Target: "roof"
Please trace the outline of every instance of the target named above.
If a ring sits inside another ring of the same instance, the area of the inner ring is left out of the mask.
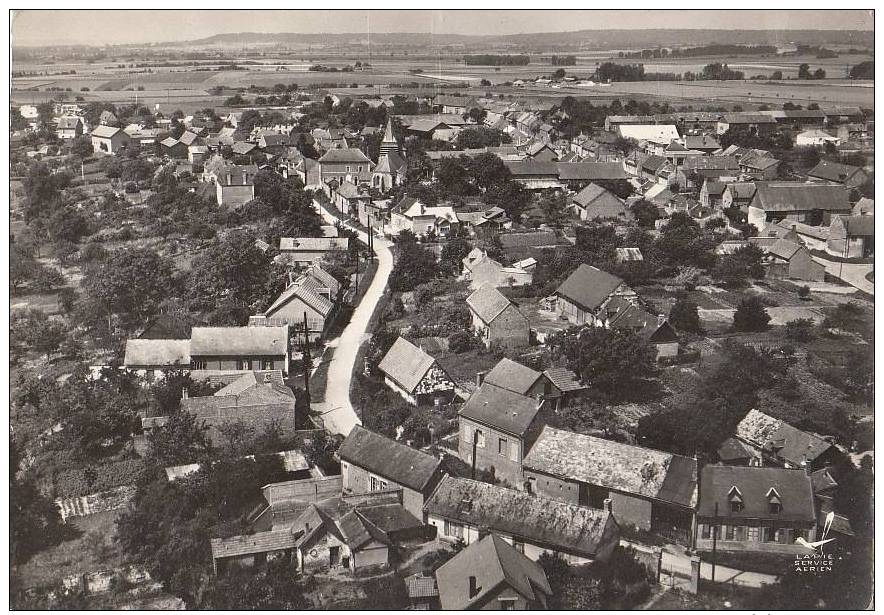
[[[450,222],[458,222],[457,214],[452,206],[427,206],[419,201],[415,201],[407,210],[400,214],[408,218],[413,218],[417,216],[432,216],[446,220]]]
[[[356,425],[342,443],[337,453],[341,459],[392,480],[404,486],[417,491],[423,491],[438,471],[441,461],[437,458]]]
[[[260,532],[249,535],[236,536],[229,538],[214,538],[210,540],[213,559],[246,555],[286,549],[293,549],[296,545],[296,539],[291,529]]]
[[[423,573],[416,573],[405,578],[404,580],[409,598],[413,599],[418,598],[431,598],[439,595],[435,578],[431,576],[424,576]]]
[[[114,127],[105,125],[101,125],[96,127],[92,130],[90,134],[94,137],[105,138],[110,138],[114,136],[118,133],[123,131],[118,127]]]
[[[718,449],[717,454],[719,458],[722,462],[744,461],[757,456],[744,444],[737,439],[732,437],[725,440]]]
[[[837,216],[837,218],[845,228],[849,237],[873,237],[875,233],[875,220],[873,215],[854,215],[850,216]]]
[[[580,382],[576,374],[570,369],[563,367],[552,367],[543,372],[546,377],[562,392],[570,392],[583,390],[588,387]]]
[[[673,140],[681,138],[675,125],[667,124],[622,124],[617,127],[621,136],[625,138],[630,138],[640,141],[648,141],[668,144]]]
[[[724,122],[730,124],[765,124],[776,123],[776,120],[772,116],[762,113],[737,112],[733,113],[725,113],[723,119]]]
[[[435,359],[404,338],[399,337],[381,361],[378,368],[410,393],[414,391],[426,374],[435,363]]]
[[[598,308],[624,281],[619,278],[593,266],[582,264],[556,289],[555,293],[579,305],[586,310],[592,311]]]
[[[481,286],[466,298],[466,302],[470,309],[485,323],[490,323],[508,307],[515,304],[492,285],[486,283]]]
[[[863,170],[859,167],[853,166],[841,163],[822,160],[812,169],[808,172],[808,176],[829,181],[841,183],[847,180],[858,172]]]
[[[722,182],[713,180],[706,180],[704,183],[704,188],[707,193],[711,195],[722,195],[726,188],[726,184]]]
[[[796,466],[800,465],[805,459],[810,463],[833,446],[830,442],[794,427],[791,425],[757,410],[752,409],[737,426],[735,434],[738,438],[749,442],[758,447],[774,453],[778,457]]]
[[[82,124],[82,119],[77,116],[63,116],[59,118],[57,128],[60,129],[75,129],[77,126]]]
[[[697,515],[711,518],[715,513],[715,504],[718,503],[718,519],[725,524],[729,518],[748,519],[767,519],[772,517],[785,521],[815,521],[812,480],[803,470],[786,469],[782,468],[706,465],[701,472],[700,491],[701,495]],[[783,507],[779,514],[774,515],[769,512],[770,497],[775,496]],[[730,503],[735,496],[742,500],[743,508],[739,513],[732,511]]]
[[[532,542],[550,546],[560,551],[594,556],[602,546],[607,529],[616,523],[610,512],[560,502],[495,485],[463,478],[446,476],[423,507],[428,514],[452,519],[475,526],[527,539]]]
[[[291,252],[321,252],[341,250],[347,250],[349,246],[349,241],[347,237],[303,237],[297,238],[281,237],[279,247],[280,251]]]
[[[603,187],[593,183],[590,183],[573,197],[572,196],[572,201],[576,203],[586,210],[589,206],[594,202],[608,195],[622,204],[616,197]]]
[[[190,354],[191,344],[190,340],[171,339],[129,339],[126,343],[124,359],[124,366],[172,365],[178,363],[184,366],[190,366]]]
[[[765,249],[766,253],[782,259],[788,261],[798,252],[804,247],[800,244],[786,239],[781,238],[776,241]]]
[[[246,154],[254,150],[257,146],[256,144],[244,141],[238,141],[232,145],[232,152],[236,154]]]
[[[735,171],[739,169],[739,163],[735,157],[731,156],[688,156],[685,160],[682,166],[686,171],[693,170],[733,170]]]
[[[689,149],[718,149],[720,145],[718,141],[712,137],[707,135],[687,135],[685,138],[685,146]]]
[[[293,396],[292,390],[285,386],[281,370],[255,370],[247,373],[215,392],[214,396],[238,395],[260,384],[265,384],[269,383],[280,387]]]
[[[787,182],[756,182],[756,193],[749,205],[767,211],[810,211],[819,209],[825,211],[843,211],[848,212],[852,209],[848,199],[848,191],[841,185]]]
[[[696,502],[697,472],[697,461],[683,456],[557,429],[546,425],[523,462],[524,467],[551,475],[565,478],[622,492],[664,501],[687,507],[693,507]]]
[[[520,435],[525,434],[536,417],[539,410],[539,403],[534,399],[488,383],[483,383],[469,398],[459,410],[458,415],[496,428],[511,434]]]
[[[518,248],[538,247],[560,245],[565,242],[560,241],[553,230],[537,230],[535,231],[502,233],[498,236],[504,250]]]
[[[270,307],[265,312],[265,316],[270,316],[275,312],[294,298],[299,299],[323,317],[328,316],[334,308],[332,301],[318,291],[325,287],[314,277],[305,275],[301,277],[283,291]]]
[[[536,381],[541,377],[541,373],[508,358],[504,357],[486,374],[483,382],[517,393],[521,395],[526,395]]]
[[[870,214],[874,214],[874,200],[866,197],[861,197],[853,207],[853,214],[856,215]]]
[[[503,162],[514,177],[524,176],[541,175],[558,178],[559,172],[558,162],[546,162],[533,159],[518,161],[511,161],[507,160]]]
[[[750,182],[739,182],[727,184],[725,191],[729,191],[735,200],[750,200],[754,195],[756,191],[756,187],[754,183]]]
[[[274,356],[285,355],[288,349],[288,326],[249,326],[247,327],[193,327],[191,337],[190,348],[191,356],[223,356],[270,355]]]
[[[543,568],[536,562],[529,559],[497,534],[491,534],[469,546],[440,567],[436,572],[441,608],[445,610],[464,610],[481,604],[487,597],[495,595],[502,583],[506,583],[528,601],[536,601],[538,591],[551,596],[552,591]],[[478,593],[470,597],[470,577],[474,577]]]
[[[640,248],[636,247],[619,247],[615,249],[616,256],[619,262],[638,261],[644,261]]]

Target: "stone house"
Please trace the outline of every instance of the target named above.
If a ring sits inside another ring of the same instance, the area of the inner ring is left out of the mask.
[[[417,236],[424,236],[431,233],[441,237],[447,236],[455,228],[459,225],[459,220],[453,207],[447,206],[427,206],[416,199],[406,196],[391,212],[390,223],[392,235],[397,235],[404,231],[410,231]]]
[[[541,373],[509,358],[504,357],[487,373],[480,372],[477,376],[477,386],[487,383],[524,396],[554,404],[556,409],[564,405],[573,395],[585,390],[586,386],[579,382],[578,377],[570,370],[564,367],[551,367]]]
[[[161,378],[165,372],[175,369],[189,368],[191,364],[190,339],[127,339],[123,363],[123,367],[151,381]]]
[[[531,284],[533,277],[533,265],[526,269],[516,264],[508,267],[491,258],[481,250],[473,248],[479,252],[479,256],[474,258],[467,258],[461,259],[464,264],[463,279],[468,280],[472,289],[477,289],[484,285],[489,285],[496,288],[522,286]]]
[[[191,366],[193,370],[280,370],[287,375],[289,371],[289,326],[216,327],[194,327],[191,334],[190,347]]]
[[[852,215],[850,216],[834,216],[831,223],[826,249],[827,253],[847,258],[872,258],[874,254],[874,215]]]
[[[663,314],[655,315],[651,314],[631,300],[621,296],[615,296],[608,303],[604,310],[607,316],[605,326],[616,329],[628,330],[636,334],[655,349],[656,359],[674,357],[678,355],[680,344],[678,334]]]
[[[532,561],[536,561],[544,553],[558,554],[571,564],[581,564],[607,560],[620,540],[619,526],[612,514],[606,510],[601,511],[553,500],[500,486],[468,479],[446,476],[433,493],[425,506],[427,522],[436,528],[437,535],[441,540],[471,545],[482,540],[488,533],[495,533]]]
[[[763,263],[767,277],[820,282],[825,279],[825,266],[813,259],[808,248],[801,244],[787,239],[779,239],[771,245],[761,248],[765,251]]]
[[[813,470],[818,470],[832,463],[838,459],[840,452],[834,444],[818,436],[801,430],[791,425],[752,408],[737,426],[733,437],[752,451],[755,465],[768,465],[773,464],[792,469],[805,466]]]
[[[466,300],[472,319],[472,327],[476,334],[489,349],[493,346],[510,348],[526,346],[530,343],[530,324],[526,316],[519,310],[517,305],[493,286],[485,283],[468,296]]]
[[[779,222],[785,220],[817,226],[828,226],[833,216],[842,214],[849,215],[851,211],[851,205],[848,199],[848,191],[844,186],[833,184],[786,182],[757,182],[755,194],[748,206],[748,222],[760,229],[765,228],[769,222]]]
[[[76,139],[84,134],[84,124],[82,119],[78,116],[62,116],[58,121],[56,133],[59,139],[66,140]]]
[[[381,361],[378,367],[383,374],[385,384],[400,395],[410,404],[417,405],[450,403],[454,397],[455,383],[434,358],[404,338],[399,337]]]
[[[247,203],[255,198],[254,178],[258,168],[252,165],[243,166],[231,165],[226,165],[217,172],[215,181],[216,191],[216,200],[219,207],[235,208]]]
[[[130,136],[120,128],[102,125],[94,128],[90,134],[93,149],[95,153],[117,154],[122,149],[128,146],[130,142]]]
[[[527,490],[540,496],[603,510],[606,500],[619,525],[629,524],[641,530],[657,534],[689,546],[693,534],[694,510],[697,504],[697,460],[661,451],[625,444],[545,426],[523,462]]]
[[[734,206],[747,210],[749,204],[754,196],[756,188],[754,183],[750,182],[736,182],[726,184],[721,199],[721,207],[724,209]]]
[[[581,220],[614,219],[625,221],[631,219],[631,213],[622,200],[601,186],[591,183],[571,198],[571,209]]]
[[[370,183],[374,165],[365,153],[356,148],[348,148],[344,149],[331,149],[318,159],[320,181],[323,186],[327,185],[333,178],[339,185],[347,181],[355,184],[364,183]]]
[[[250,325],[288,325],[294,330],[303,331],[305,317],[310,340],[313,341],[324,336],[334,319],[341,302],[341,283],[315,262],[301,275],[290,284],[264,313],[250,318]]]
[[[341,473],[343,481],[343,492],[359,494],[398,489],[402,491],[402,506],[418,519],[422,519],[424,502],[442,478],[441,460],[430,455],[356,425],[341,445],[338,454],[341,460]]]
[[[634,296],[635,292],[628,288],[621,279],[590,265],[582,264],[555,290],[556,304],[555,311],[561,317],[576,325],[585,324],[593,324],[600,320],[604,321],[603,309],[614,296]]]

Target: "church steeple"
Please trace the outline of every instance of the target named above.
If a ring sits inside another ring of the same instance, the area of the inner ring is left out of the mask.
[[[381,155],[393,152],[398,152],[399,149],[399,145],[393,134],[391,120],[388,119],[383,138],[380,147],[380,153]]]

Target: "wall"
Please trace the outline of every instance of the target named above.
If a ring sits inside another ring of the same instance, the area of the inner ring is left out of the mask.
[[[676,342],[672,342],[656,344],[657,352],[657,359],[665,357],[673,357],[678,355],[679,344],[676,340]]]
[[[434,363],[423,378],[416,387],[413,393],[416,397],[419,404],[428,403],[433,403],[434,397],[439,397],[447,401],[450,401],[455,385],[448,375],[438,364]]]
[[[305,303],[299,297],[295,296],[278,309],[266,316],[277,319],[286,324],[293,325],[303,325],[304,314],[306,311],[307,317],[307,325],[310,333],[319,335],[323,334],[328,320],[319,313]],[[328,315],[332,316],[333,312]]]
[[[216,192],[217,202],[219,206],[236,207],[254,199],[254,185],[247,185],[223,186],[219,183],[216,183]]]
[[[504,603],[513,605],[511,610],[530,610],[530,603],[520,594],[513,589],[510,585],[506,584],[485,598],[480,606],[476,610],[491,611],[496,611],[503,610]]]
[[[373,541],[356,551],[351,558],[351,569],[357,569],[372,566],[386,566],[389,562],[389,549],[387,546],[375,541]]]
[[[214,370],[234,370],[249,369],[239,367],[239,360],[252,360],[252,370],[265,369],[277,369],[282,370],[285,374],[288,371],[284,355],[269,356],[265,355],[234,357],[200,356],[191,356],[191,361],[205,361],[206,365],[199,369]],[[268,361],[268,367],[262,367],[264,361]]]
[[[371,476],[387,482],[386,490],[401,489],[403,495],[402,503],[404,508],[418,519],[423,519],[423,512],[424,498],[423,494],[398,483],[392,478],[373,473],[351,462],[342,461],[343,490],[358,494],[372,492],[371,485]]]
[[[507,348],[514,348],[528,345],[530,326],[528,319],[521,313],[515,305],[510,305],[490,323],[490,334],[489,339],[492,345]]]
[[[521,461],[525,453],[522,439],[517,437],[481,424],[464,417],[459,417],[459,456],[471,466],[472,460],[474,430],[481,430],[485,439],[484,446],[476,446],[476,469],[494,470],[497,478],[504,481],[514,488],[521,489],[523,481]],[[501,438],[506,440],[506,455],[499,454],[499,442]]]
[[[792,554],[797,553],[807,553],[807,549],[794,543],[798,535],[796,531],[804,532],[803,536],[809,541],[816,540],[816,529],[814,524],[785,524],[790,527],[780,528],[790,531],[783,538],[784,542],[762,542],[760,520],[741,520],[740,527],[745,529],[735,531],[735,536],[740,536],[739,532],[743,532],[743,540],[727,540],[725,525],[719,525],[718,536],[716,543],[716,549],[722,551],[764,552]],[[704,529],[710,525],[711,518],[700,518],[698,524],[696,546],[697,550],[703,551],[712,550],[711,528],[708,538],[703,538]],[[765,523],[775,527],[779,524],[769,521]],[[723,520],[719,518],[719,523]]]

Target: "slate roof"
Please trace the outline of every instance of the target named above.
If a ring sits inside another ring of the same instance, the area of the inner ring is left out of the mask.
[[[727,523],[727,519],[775,519],[785,521],[815,522],[812,480],[803,470],[785,469],[780,468],[706,465],[701,472],[700,499],[697,514],[703,517],[713,517],[717,503],[719,523]],[[731,511],[729,495],[733,487],[737,488],[743,503],[743,510],[736,512]],[[773,515],[769,512],[769,492],[774,489],[783,509],[779,514]]]
[[[319,252],[343,250],[347,250],[349,245],[349,240],[345,237],[305,237],[297,238],[281,237],[279,247],[280,251],[289,252]]]
[[[756,182],[756,193],[749,205],[767,211],[810,211],[818,209],[825,211],[843,211],[848,212],[852,209],[848,199],[848,191],[840,185],[787,182]]]
[[[721,444],[717,451],[718,458],[723,462],[744,461],[753,458],[757,456],[744,444],[735,438],[729,438]]]
[[[348,462],[419,492],[424,490],[439,470],[441,460],[396,441],[355,425],[337,452],[342,461]]]
[[[538,175],[558,178],[559,172],[558,162],[550,162],[538,161],[534,159],[520,161],[504,161],[504,163],[512,175],[517,178],[521,176],[531,176]]]
[[[497,534],[490,534],[478,542],[472,544],[441,566],[436,572],[441,609],[446,610],[465,610],[482,603],[487,597],[495,595],[504,582],[528,601],[543,603],[537,594],[551,595],[552,591],[543,568],[536,562],[530,560]],[[471,597],[469,577],[475,577],[478,593]]]
[[[689,149],[716,149],[720,148],[720,144],[713,137],[706,135],[701,135],[697,136],[691,135],[685,136],[685,146]]]
[[[257,148],[256,144],[244,141],[238,141],[232,145],[232,152],[235,154],[242,155],[250,153],[253,150]]]
[[[786,239],[779,239],[765,249],[766,253],[784,260],[788,261],[804,247],[800,244]]]
[[[775,443],[779,449],[775,451],[776,456],[796,466],[800,465],[806,456],[807,461],[811,463],[818,457],[833,446],[830,442],[794,427],[791,425],[757,410],[753,408],[737,426],[735,433],[737,437],[770,452],[774,450],[770,446]]]
[[[491,384],[482,383],[458,411],[459,416],[474,420],[509,433],[520,436],[526,433],[539,411],[539,403],[533,399]]]
[[[855,174],[863,170],[859,167],[825,160],[822,160],[812,169],[808,173],[808,177],[816,178],[839,183],[842,183],[848,180]]]
[[[501,233],[499,237],[502,246],[504,250],[518,248],[543,247],[561,245],[563,242],[559,240],[554,231],[550,230],[539,230],[527,232]]]
[[[568,368],[562,367],[552,367],[542,372],[562,393],[584,390],[588,387],[580,382],[576,374]]]
[[[428,514],[452,519],[478,527],[485,527],[494,532],[509,534],[533,542],[551,546],[557,550],[594,557],[603,543],[607,531],[616,527],[616,522],[610,512],[560,502],[491,484],[468,479],[446,476],[425,504],[424,509]]]
[[[192,329],[190,349],[191,356],[223,356],[270,355],[277,356],[286,354],[288,345],[288,326],[250,326],[248,327],[196,327]]]
[[[697,460],[665,452],[557,429],[546,425],[523,462],[525,468],[622,492],[660,500],[687,507],[694,507],[697,495]]]
[[[77,116],[63,116],[59,118],[57,128],[60,129],[75,129],[77,126],[82,124],[82,119]]]
[[[522,395],[526,395],[535,382],[541,377],[541,373],[508,358],[504,357],[486,374],[483,382],[497,386]]]
[[[242,376],[214,393],[214,396],[218,397],[232,395],[239,395],[256,386],[268,384],[267,380],[269,376],[269,383],[279,392],[294,398],[294,393],[285,384],[281,370],[255,370],[242,375]]]
[[[486,323],[491,323],[508,307],[515,304],[492,285],[486,283],[481,286],[466,298],[466,303],[472,311],[476,313],[481,320]]]
[[[378,368],[409,393],[413,392],[436,361],[432,357],[404,338],[399,337],[381,361]]]
[[[698,170],[733,170],[735,171],[739,169],[739,163],[735,157],[731,156],[691,156],[686,158],[682,166],[685,171]]]
[[[313,309],[319,314],[324,317],[328,316],[334,308],[334,304],[327,298],[318,292],[324,285],[320,284],[314,277],[305,275],[297,279],[294,283],[284,290],[269,308],[265,312],[265,316],[270,316],[294,298],[298,298]]]
[[[590,183],[573,197],[572,196],[572,201],[576,203],[586,210],[589,206],[594,202],[610,194],[606,189],[594,183]]]
[[[710,180],[704,181],[704,186],[707,194],[713,195],[720,196],[724,193],[726,187],[725,183],[718,181]]]
[[[317,160],[321,163],[345,163],[349,162],[364,163],[371,163],[371,161],[359,148],[349,148],[345,149],[331,149]]]
[[[127,339],[123,365],[129,367],[155,365],[172,365],[177,362],[184,366],[190,366],[190,352],[191,344],[190,340],[169,339]]]
[[[875,224],[873,215],[853,215],[851,216],[838,216],[838,218],[845,228],[849,237],[873,237],[875,233]]]
[[[728,184],[725,190],[730,192],[735,200],[749,200],[754,196],[756,189],[755,183],[750,182],[738,182]]]
[[[577,304],[585,310],[594,311],[624,282],[619,278],[593,266],[582,264],[556,289],[555,293]]]

